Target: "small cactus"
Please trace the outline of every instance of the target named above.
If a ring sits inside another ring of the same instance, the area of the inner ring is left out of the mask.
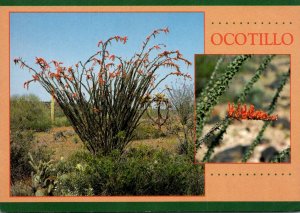
[[[52,196],[55,188],[57,184],[56,177],[50,175],[53,171],[53,161],[51,160],[47,162],[39,161],[37,164],[34,160],[31,154],[29,152],[29,163],[32,167],[34,171],[31,173],[32,181],[32,189],[36,197],[37,196]]]

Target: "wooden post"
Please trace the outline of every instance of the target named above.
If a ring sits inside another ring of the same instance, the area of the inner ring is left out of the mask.
[[[51,96],[51,105],[50,103],[51,107],[51,122],[54,123],[54,112],[55,100],[53,96]]]

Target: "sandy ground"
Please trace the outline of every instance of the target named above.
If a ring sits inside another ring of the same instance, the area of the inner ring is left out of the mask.
[[[62,158],[67,158],[75,152],[79,150],[84,149],[83,143],[81,141],[75,133],[72,127],[56,127],[47,132],[36,133],[35,137],[35,141],[36,145],[43,145],[50,149],[50,150],[54,151],[53,158],[54,160],[58,160]],[[133,147],[141,145],[149,146],[150,147],[160,149],[165,149],[171,152],[176,152],[178,145],[178,139],[174,136],[166,136],[168,137],[163,137],[155,139],[136,140],[129,143],[128,147]],[[62,131],[64,136],[60,136]]]

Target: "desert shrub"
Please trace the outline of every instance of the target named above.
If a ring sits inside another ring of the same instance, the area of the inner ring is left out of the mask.
[[[57,127],[70,126],[71,124],[68,119],[64,116],[60,117],[55,117],[54,121],[53,126]]]
[[[192,149],[194,145],[193,141],[194,125],[194,114],[193,116],[194,108],[194,95],[193,86],[189,85],[185,82],[184,82],[177,85],[176,87],[174,86],[170,89],[168,89],[168,98],[172,107],[174,111],[174,115],[178,118],[180,124],[179,129],[180,131],[175,131],[178,127],[173,131],[177,137],[180,143],[178,149],[180,154],[189,154],[194,155]],[[181,132],[184,134],[182,135],[179,133]]]
[[[10,103],[11,106],[10,111],[10,115],[11,129],[23,130],[44,131],[48,130],[51,126],[50,116],[50,112],[48,111],[46,106],[41,102],[37,96],[33,95],[25,95],[21,96],[12,96]]]
[[[194,165],[192,161],[184,156],[177,156],[162,150],[156,150],[145,147],[138,147],[129,150],[121,155],[119,151],[114,151],[111,155],[104,157],[91,155],[90,153],[82,152],[76,154],[67,161],[61,162],[56,169],[61,173],[59,181],[58,188],[56,193],[62,195],[196,195],[203,194],[204,186],[203,168],[199,165]]]
[[[11,180],[14,184],[15,181],[29,177],[32,170],[29,164],[28,152],[32,152],[34,157],[39,160],[45,160],[49,159],[51,154],[48,149],[44,146],[34,144],[34,131],[45,131],[51,127],[49,115],[46,106],[42,103],[39,100],[36,96],[32,95],[25,95],[23,96],[13,96],[11,99],[10,128],[11,126],[10,137],[10,158]]]
[[[19,181],[17,182],[13,184],[12,183],[11,190],[11,195],[14,196],[32,196],[34,195],[32,189],[30,185],[23,181]]]
[[[131,58],[127,60],[108,51],[112,42],[120,42],[124,44],[128,41],[127,37],[115,36],[111,37],[105,41],[98,41],[98,50],[94,53],[84,62],[80,61],[73,66],[64,66],[62,62],[56,61],[47,61],[42,58],[36,58],[36,66],[30,66],[21,58],[15,58],[14,63],[27,70],[33,74],[33,79],[25,82],[23,86],[28,87],[31,82],[38,82],[57,102],[65,114],[71,122],[74,129],[79,136],[86,147],[90,152],[96,155],[100,153],[106,155],[115,149],[124,150],[126,146],[133,138],[133,132],[139,122],[141,117],[151,104],[152,94],[156,92],[164,81],[171,76],[190,78],[190,75],[182,73],[181,69],[183,64],[192,65],[189,61],[183,57],[179,50],[175,50],[169,51],[165,49],[167,45],[161,44],[152,45],[152,39],[163,33],[169,33],[169,28],[161,28],[154,31],[148,35],[144,41],[140,50],[133,54]],[[167,68],[168,71],[160,73],[160,78],[156,78],[159,70]]]
[[[154,126],[153,124],[145,123],[147,122],[142,122],[134,131],[134,140],[152,139],[153,139],[161,137],[166,136],[165,134],[155,127]]]
[[[22,179],[26,177],[29,177],[32,170],[28,162],[29,160],[28,156],[28,152],[31,150],[31,146],[33,139],[33,133],[30,131],[26,131],[20,132],[11,132],[10,139],[10,165],[11,181],[14,182],[18,180]]]
[[[11,131],[10,140],[10,163],[11,181],[14,182],[18,180],[27,179],[25,178],[30,177],[32,171],[32,167],[30,166],[29,161],[28,153],[31,152],[35,159],[39,161],[45,161],[49,160],[53,152],[49,150],[46,146],[34,144],[34,136],[32,131]]]
[[[45,161],[49,160],[53,152],[49,150],[46,146],[34,144],[34,136],[32,131],[11,131],[10,140],[10,163],[11,181],[14,182],[18,180],[25,179],[31,175],[32,169],[28,162],[29,162],[28,152],[31,152],[35,159]]]

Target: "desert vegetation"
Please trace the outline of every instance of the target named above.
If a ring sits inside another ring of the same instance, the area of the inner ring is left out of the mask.
[[[166,34],[170,31],[167,27],[153,31],[142,44],[142,48],[128,60],[109,52],[108,47],[114,42],[126,43],[128,38],[124,36],[114,36],[105,41],[98,41],[99,51],[92,55],[84,62],[80,61],[73,66],[64,66],[62,62],[53,60],[49,62],[42,58],[36,57],[36,65],[31,66],[21,58],[15,58],[14,63],[23,69],[32,73],[32,79],[24,83],[25,89],[32,83],[39,83],[56,101],[55,121],[50,121],[50,104],[41,102],[36,96],[11,97],[11,193],[15,196],[25,195],[32,196],[71,196],[130,195],[199,195],[204,193],[204,183],[203,166],[193,164],[193,143],[191,123],[193,122],[193,91],[189,85],[190,74],[185,74],[181,69],[184,65],[192,65],[178,50],[169,51],[164,44],[156,44],[152,45],[151,40],[161,34]],[[182,80],[180,85],[163,88],[166,79],[172,76]]]

